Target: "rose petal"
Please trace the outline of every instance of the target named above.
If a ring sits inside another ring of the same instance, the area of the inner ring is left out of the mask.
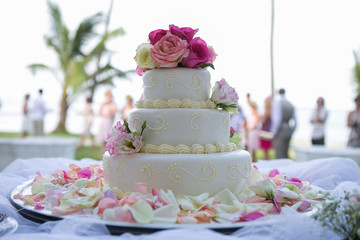
[[[138,200],[137,202],[132,205],[127,205],[127,207],[131,212],[133,216],[137,223],[143,224],[150,223],[152,220],[154,216],[154,213],[152,208],[146,201],[142,200]]]

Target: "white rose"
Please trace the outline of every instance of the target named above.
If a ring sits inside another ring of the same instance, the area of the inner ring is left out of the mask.
[[[147,68],[152,69],[156,67],[155,62],[150,55],[151,49],[154,46],[149,43],[144,43],[140,45],[137,47],[136,52],[135,60],[138,66],[142,68]]]

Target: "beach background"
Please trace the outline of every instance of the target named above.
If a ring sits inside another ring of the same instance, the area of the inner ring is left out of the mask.
[[[326,124],[326,146],[336,148],[345,147],[348,140],[349,130],[346,126],[346,120],[348,112],[343,110],[333,110],[329,112],[328,120]],[[296,112],[298,123],[297,128],[293,136],[292,143],[293,145],[304,146],[310,145],[312,127],[310,123],[310,117],[312,113],[312,109],[298,108]],[[13,107],[9,109],[2,109],[0,115],[0,132],[21,132],[22,115],[19,107],[15,102]],[[84,122],[84,118],[81,112],[83,105],[82,103],[78,103],[70,109],[67,123],[68,131],[72,133],[79,134],[83,133]],[[52,132],[55,128],[58,121],[58,111],[57,106],[54,101],[54,109],[50,109],[45,119],[45,131],[48,133]],[[96,135],[98,131],[100,120],[99,116],[95,116],[92,128],[92,133]],[[126,103],[123,101],[117,101],[119,106]],[[99,108],[99,104],[94,104],[95,111]],[[120,119],[120,113],[117,114],[117,119]],[[10,109],[16,109],[18,110],[12,110]]]
[[[326,130],[327,145],[332,147],[345,146],[349,132],[346,123],[347,114],[354,108],[353,100],[356,95],[352,72],[355,63],[353,51],[360,51],[360,32],[358,28],[360,21],[360,1],[354,0],[277,0],[275,4],[274,59],[275,89],[285,88],[289,99],[297,108],[298,126],[293,139],[294,144],[306,145],[310,143],[311,127],[309,121],[311,113],[319,96],[324,96],[329,115]],[[216,70],[210,69],[213,83],[224,77],[240,94],[240,104],[244,104],[246,93],[250,93],[262,113],[264,99],[271,94],[270,67],[270,43],[271,1],[267,0],[190,1],[184,0],[174,8],[166,1],[161,0],[153,2],[143,1],[119,1],[115,0],[110,22],[110,30],[122,26],[127,34],[110,43],[109,47],[114,53],[111,60],[112,64],[124,71],[137,68],[133,58],[138,45],[147,41],[148,33],[156,29],[167,29],[169,24],[185,27],[199,28],[197,35],[213,46],[218,55],[214,64]],[[60,85],[51,74],[43,72],[34,76],[25,67],[33,63],[45,63],[51,66],[56,66],[56,55],[44,44],[44,35],[49,32],[50,24],[46,1],[13,0],[0,2],[0,28],[2,32],[0,48],[1,59],[0,97],[2,105],[0,109],[0,131],[21,132],[21,112],[24,95],[29,92],[33,100],[36,96],[39,88],[44,89],[44,95],[49,111],[45,120],[45,131],[52,132],[57,124],[61,90]],[[82,0],[72,1],[55,1],[60,6],[65,23],[73,30],[82,19],[98,12],[106,13],[111,1]],[[120,109],[125,103],[125,95],[131,95],[136,101],[141,96],[142,86],[141,77],[134,74],[127,79],[116,80],[113,90],[116,101]],[[81,95],[68,111],[67,129],[73,133],[81,133],[83,129],[83,117],[81,113],[86,97]],[[108,87],[98,88],[94,101],[95,113],[104,99],[104,94]],[[99,120],[96,116],[92,132],[97,133]]]

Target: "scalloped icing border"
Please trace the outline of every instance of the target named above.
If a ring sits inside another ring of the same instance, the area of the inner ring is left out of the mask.
[[[226,144],[219,143],[213,144],[204,144],[206,145],[198,144],[193,144],[192,146],[188,146],[183,144],[180,144],[176,146],[172,146],[167,144],[162,144],[158,146],[151,144],[147,144],[142,147],[140,151],[140,152],[145,153],[171,154],[209,154],[216,153],[229,152],[238,150],[236,144],[230,142]]]
[[[169,108],[182,108],[203,109],[218,109],[218,108],[214,102],[210,100],[205,101],[201,101],[186,99],[171,99],[167,100],[159,99],[154,100],[149,99],[145,100],[139,100],[135,103],[135,107],[140,108],[158,109]]]

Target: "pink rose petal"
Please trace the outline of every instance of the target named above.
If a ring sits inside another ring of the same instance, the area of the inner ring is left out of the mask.
[[[281,173],[277,170],[279,169],[274,169],[270,171],[268,176],[271,178],[275,177],[277,175]]]
[[[98,205],[98,212],[96,213],[101,214],[103,213],[105,209],[109,208],[113,208],[117,206],[118,206],[119,202],[117,199],[109,198],[105,198],[101,199]]]

